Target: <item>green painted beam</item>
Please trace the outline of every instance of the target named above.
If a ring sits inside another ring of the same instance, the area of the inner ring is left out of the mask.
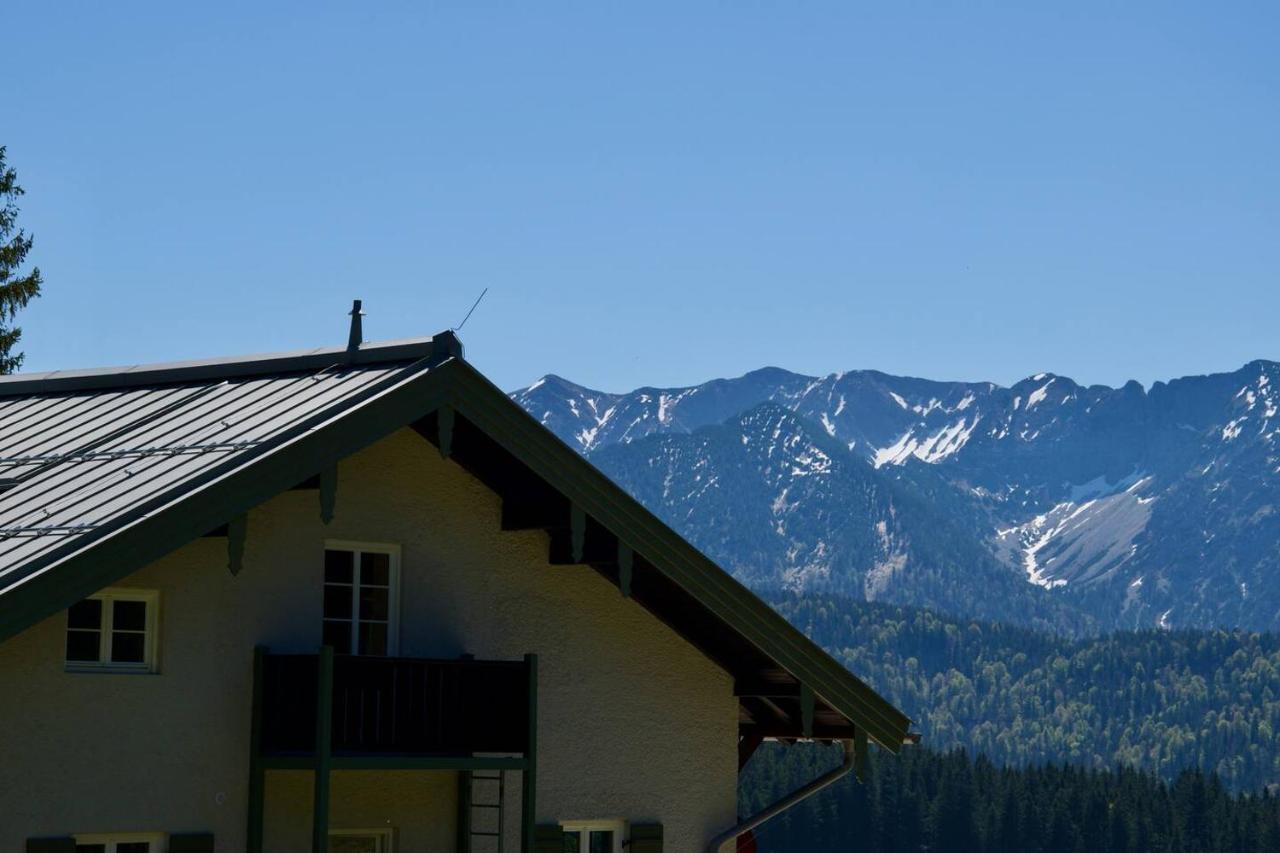
[[[318,661],[319,668],[317,685],[314,784],[313,788],[312,853],[328,853],[329,808],[330,800],[333,691],[333,671],[334,651],[332,646],[322,646]]]
[[[457,773],[457,807],[455,841],[455,853],[471,853],[472,809],[472,772],[463,770]]]
[[[453,407],[444,404],[437,411],[437,430],[438,448],[442,458],[449,458],[452,453],[452,442],[455,422]]]
[[[624,598],[630,598],[631,590],[634,556],[633,550],[619,539],[618,546],[618,583],[621,594]]]
[[[320,516],[323,524],[327,525],[332,521],[335,511],[338,480],[337,464],[336,459],[332,464],[326,465],[319,475],[319,488]]]
[[[525,659],[528,671],[528,708],[527,719],[528,731],[525,757],[527,765],[522,777],[522,818],[521,853],[535,853],[537,825],[536,820],[537,735],[538,699],[538,658],[536,654],[526,654]]]
[[[412,770],[431,771],[498,770],[523,771],[527,769],[527,762],[524,756],[425,756],[403,755],[331,755],[329,762],[330,771],[367,770]],[[291,756],[264,756],[261,760],[261,766],[267,770],[315,770],[316,764],[315,756]]]
[[[456,771],[501,770],[524,771],[527,767],[526,759],[520,757],[374,756],[332,756],[329,763],[332,771],[354,770],[389,770]]]
[[[243,566],[243,560],[247,536],[247,513],[241,513],[228,521],[226,527],[227,533],[228,571],[234,576],[239,574]]]
[[[265,797],[265,769],[261,755],[262,723],[264,688],[265,647],[259,645],[254,648],[253,662],[250,739],[249,776],[246,839],[248,853],[263,853],[263,844]]]
[[[571,553],[574,564],[582,563],[584,555],[587,521],[585,512],[580,506],[573,504],[570,511]]]

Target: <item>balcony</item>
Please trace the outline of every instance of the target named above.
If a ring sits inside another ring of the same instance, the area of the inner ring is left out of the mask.
[[[254,655],[247,851],[261,853],[264,849],[266,773],[271,770],[309,770],[313,772],[312,851],[327,850],[331,773],[344,770],[515,771],[521,774],[521,830],[524,847],[533,850],[536,753],[537,657],[531,654],[518,661],[337,656],[327,646],[317,655],[277,655],[258,647]]]
[[[263,653],[258,664],[259,709],[258,754],[271,765],[312,765],[320,747],[336,766],[356,766],[356,758],[371,766],[389,766],[398,759],[465,759],[481,754],[525,754],[529,752],[533,663],[529,660],[505,661],[337,656],[331,654],[283,655]],[[317,733],[317,724],[329,730],[327,751]],[[318,701],[322,690],[328,695],[327,702]]]

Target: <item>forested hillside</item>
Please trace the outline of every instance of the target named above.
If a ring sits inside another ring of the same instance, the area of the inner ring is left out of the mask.
[[[958,747],[987,756],[998,765],[1061,762],[1099,769],[1123,765],[1150,771],[1169,781],[1189,767],[1217,773],[1229,788],[1248,791],[1280,781],[1280,637],[1240,631],[1154,631],[1122,632],[1075,641],[1005,625],[943,617],[930,611],[862,602],[835,596],[775,595],[773,606],[914,719],[928,746],[939,751]]]
[[[985,759],[974,760],[961,751],[944,754],[925,748],[907,748],[897,758],[873,752],[865,785],[848,777],[761,827],[756,836],[760,853],[811,853],[815,851],[860,851],[864,853],[1142,853],[1273,853],[1280,848],[1280,800],[1264,792],[1231,796],[1214,776],[1188,770],[1169,784],[1134,770],[1090,770],[1060,765],[1000,769]],[[804,744],[785,748],[766,743],[748,764],[740,785],[740,809],[744,815],[754,812],[839,762],[838,750]]]

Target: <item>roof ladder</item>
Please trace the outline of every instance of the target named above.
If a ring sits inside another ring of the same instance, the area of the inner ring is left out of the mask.
[[[465,774],[464,787],[466,825],[465,829],[466,841],[465,847],[466,853],[503,853],[503,842],[505,786],[503,771],[478,772],[473,771]]]

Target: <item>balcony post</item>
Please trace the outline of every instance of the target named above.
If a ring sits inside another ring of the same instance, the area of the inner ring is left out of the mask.
[[[538,662],[536,654],[525,654],[525,660],[528,676],[527,740],[524,758],[525,765],[522,781],[522,818],[521,853],[535,853],[536,825],[537,706]]]
[[[318,661],[316,713],[315,776],[314,783],[312,853],[327,853],[328,845],[332,729],[333,682],[334,648],[325,644],[321,650]]]
[[[265,658],[266,648],[260,645],[255,647],[253,657],[249,770],[249,795],[246,836],[248,853],[263,853],[263,840],[265,787],[265,772],[262,759],[262,726]]]

